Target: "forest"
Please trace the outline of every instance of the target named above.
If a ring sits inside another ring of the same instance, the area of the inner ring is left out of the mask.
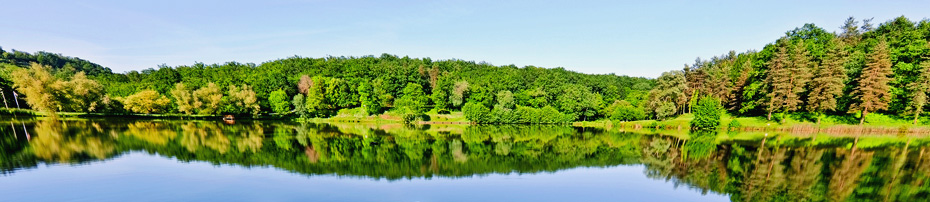
[[[558,123],[604,119],[623,121],[652,119],[663,120],[690,113],[700,98],[707,97],[717,101],[729,115],[749,117],[758,116],[773,121],[782,121],[789,115],[799,115],[809,121],[818,122],[825,116],[852,116],[861,123],[874,113],[918,123],[925,112],[930,79],[930,20],[913,21],[901,16],[876,25],[869,19],[859,21],[850,16],[836,33],[809,23],[794,29],[759,50],[733,51],[706,59],[699,58],[679,70],[666,71],[654,79],[606,74],[585,74],[564,69],[509,65],[497,66],[483,62],[401,57],[389,54],[376,56],[310,58],[297,56],[255,64],[251,63],[195,64],[187,66],[166,66],[115,74],[109,68],[78,58],[45,52],[0,51],[0,83],[4,99],[53,115],[57,112],[76,112],[118,114],[173,114],[211,116],[226,114],[309,118],[338,116],[342,114],[360,114],[364,116],[384,114],[403,116],[405,120],[423,119],[424,114],[446,114],[460,111],[469,121],[477,123]]]

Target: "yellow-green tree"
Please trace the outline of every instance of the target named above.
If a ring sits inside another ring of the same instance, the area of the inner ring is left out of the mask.
[[[129,111],[137,113],[159,113],[164,112],[168,105],[170,104],[171,100],[165,96],[160,94],[153,90],[144,90],[135,94],[134,94],[127,97],[123,100],[124,108]]]
[[[67,82],[59,81],[63,85],[59,85],[62,89],[64,100],[61,101],[65,110],[80,112],[88,112],[97,111],[97,109],[101,107],[101,100],[104,96],[103,86],[96,81],[87,78],[84,72],[78,72]]]
[[[24,100],[34,109],[48,113],[54,116],[61,104],[60,98],[55,95],[60,95],[61,83],[49,73],[49,67],[47,66],[32,63],[30,67],[25,69],[16,69],[12,74],[13,87],[24,96]]]
[[[225,99],[224,105],[223,112],[237,114],[243,114],[248,113],[254,116],[258,115],[260,111],[260,107],[257,102],[257,97],[251,86],[247,85],[243,85],[240,87],[234,86],[230,86],[228,90],[228,95]]]
[[[177,106],[179,112],[186,114],[192,114],[196,111],[193,106],[194,102],[194,98],[189,89],[182,83],[175,84],[175,88],[170,91],[170,94],[175,98],[175,102]]]
[[[223,99],[223,94],[218,86],[211,82],[206,86],[199,89],[193,92],[193,100],[194,98],[193,106],[195,110],[196,108],[198,114],[205,115],[212,115],[216,114],[220,111],[220,107]]]

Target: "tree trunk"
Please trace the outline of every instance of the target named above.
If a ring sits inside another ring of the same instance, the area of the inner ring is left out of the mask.
[[[861,112],[860,124],[858,125],[863,125],[864,123],[864,119],[867,113],[867,110],[863,109]]]
[[[767,116],[767,120],[770,121],[771,121],[772,115],[772,111],[769,111]]]

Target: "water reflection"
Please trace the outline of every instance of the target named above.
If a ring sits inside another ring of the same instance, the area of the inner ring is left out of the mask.
[[[644,165],[646,177],[667,181],[701,191],[727,194],[735,201],[917,201],[926,200],[930,194],[930,155],[925,155],[928,138],[886,137],[841,138],[817,137],[794,138],[778,136],[744,140],[719,138],[733,135],[710,132],[691,132],[687,138],[657,135],[647,135],[561,126],[481,126],[439,125],[417,128],[402,125],[328,124],[275,122],[241,122],[228,126],[219,122],[82,120],[78,121],[19,120],[1,125],[14,125],[8,128],[0,127],[0,172],[10,175],[21,169],[33,168],[40,164],[76,164],[110,159],[132,151],[140,151],[174,158],[186,162],[197,161],[248,167],[269,166],[304,175],[333,175],[392,180],[414,178],[455,178],[496,173],[527,173],[550,172],[579,167],[603,167],[621,165]],[[25,125],[24,130],[15,125]]]

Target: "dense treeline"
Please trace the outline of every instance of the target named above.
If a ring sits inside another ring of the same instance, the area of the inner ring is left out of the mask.
[[[392,110],[402,114],[444,113],[461,110],[465,106],[480,106],[489,110],[468,113],[490,118],[476,121],[486,123],[552,123],[599,118],[610,115],[604,111],[609,104],[621,100],[634,100],[626,103],[640,104],[653,83],[651,79],[611,75],[590,75],[569,71],[562,68],[549,69],[536,67],[496,66],[485,63],[457,60],[434,61],[428,58],[418,59],[384,54],[380,56],[311,58],[294,57],[257,64],[228,63],[207,65],[198,63],[190,66],[162,67],[118,74],[107,71],[86,75],[104,89],[93,97],[107,98],[107,103],[96,103],[95,108],[77,110],[65,107],[72,101],[59,96],[43,97],[48,94],[62,94],[69,85],[61,85],[57,88],[35,87],[32,93],[21,92],[31,103],[52,103],[32,108],[48,112],[68,111],[122,113],[175,113],[208,115],[227,114],[258,114],[262,113],[291,114],[303,117],[329,117],[344,109],[360,109],[370,116]],[[17,54],[4,54],[4,61],[13,61],[6,56],[16,55],[15,63],[23,68],[4,68],[14,76],[5,76],[19,92],[34,86],[50,86],[29,82],[37,75],[47,76],[48,83],[69,82],[75,73],[61,73],[67,68],[57,63],[40,62],[39,56],[13,51]],[[522,117],[541,113],[550,114],[554,117],[543,119]],[[57,57],[82,61],[78,58]]]
[[[875,112],[893,115],[912,115],[916,124],[919,114],[924,112],[930,76],[930,21],[913,22],[902,16],[875,26],[868,20],[858,21],[851,17],[846,20],[839,33],[832,33],[810,23],[790,31],[774,43],[766,45],[761,51],[735,52],[705,60],[698,58],[693,65],[685,65],[684,69],[664,73],[657,80],[656,86],[650,93],[649,112],[661,119],[679,113],[687,113],[700,95],[707,95],[720,99],[727,110],[734,114],[746,116],[766,116],[769,120],[782,118],[777,115],[789,112],[801,112],[818,121],[823,113],[838,114],[854,113],[864,115]],[[860,124],[865,116],[860,116]]]
[[[850,17],[836,34],[809,23],[793,30],[758,51],[732,52],[706,60],[700,58],[682,69],[664,73],[656,79],[609,75],[589,75],[558,68],[499,66],[469,61],[418,59],[384,54],[380,56],[310,58],[294,57],[257,64],[246,63],[200,64],[171,67],[167,66],[124,73],[113,73],[108,69],[80,59],[42,52],[31,54],[18,51],[7,52],[0,50],[0,63],[6,63],[0,84],[5,93],[13,86],[24,95],[31,107],[45,111],[79,111],[117,113],[176,113],[209,115],[270,113],[303,117],[331,117],[351,108],[353,114],[373,115],[391,112],[411,121],[425,113],[444,113],[461,110],[470,121],[481,123],[551,123],[608,118],[614,120],[666,119],[691,111],[701,97],[714,97],[731,114],[743,116],[765,116],[768,120],[783,121],[785,113],[800,114],[813,122],[826,114],[846,116],[859,115],[861,123],[869,113],[881,113],[899,117],[908,116],[916,122],[925,110],[930,83],[930,21],[913,22],[902,16],[874,26],[871,20],[858,21]],[[97,98],[76,104],[66,92],[77,87],[71,85],[102,86],[103,91],[88,91],[82,96]],[[35,83],[36,75],[49,76],[45,83]],[[86,78],[97,83],[74,82]]]

